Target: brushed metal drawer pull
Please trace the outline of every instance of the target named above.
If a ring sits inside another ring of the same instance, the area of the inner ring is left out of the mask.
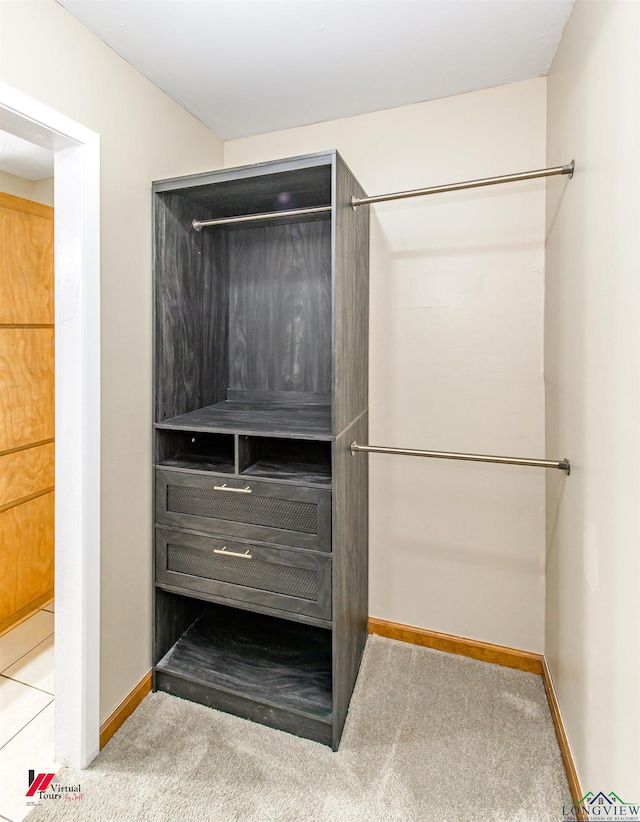
[[[228,487],[226,483],[220,486],[214,486],[214,491],[223,491],[248,494],[252,493],[252,490],[250,486],[243,488]]]
[[[223,554],[227,556],[231,556],[241,558],[252,559],[252,555],[249,552],[249,548],[245,553],[241,553],[229,551],[227,551],[225,545],[222,549],[214,549],[214,554]]]

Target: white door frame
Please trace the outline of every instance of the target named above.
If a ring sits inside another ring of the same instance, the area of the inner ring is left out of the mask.
[[[55,759],[59,763],[84,769],[99,752],[100,571],[100,268],[99,135],[7,85],[0,82],[0,128],[54,152],[55,161],[55,253],[55,669]]]

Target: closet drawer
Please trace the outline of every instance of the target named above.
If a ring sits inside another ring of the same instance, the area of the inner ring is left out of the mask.
[[[331,551],[331,491],[327,490],[218,476],[209,476],[159,469],[156,473],[156,520],[158,524],[197,530],[247,539],[323,551]]]
[[[156,581],[189,590],[236,600],[240,603],[252,603],[282,610],[331,620],[331,557],[278,547],[264,546],[163,529],[156,529]]]

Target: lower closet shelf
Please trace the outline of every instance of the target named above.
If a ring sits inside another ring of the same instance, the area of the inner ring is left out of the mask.
[[[234,609],[226,608],[223,620],[215,613],[201,615],[184,633],[156,666],[156,689],[188,699],[326,744],[331,744],[332,728],[331,655],[331,633],[326,629]]]

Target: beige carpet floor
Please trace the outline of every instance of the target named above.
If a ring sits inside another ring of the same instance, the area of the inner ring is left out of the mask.
[[[571,800],[540,677],[378,637],[370,636],[339,753],[338,751],[161,693],[150,694],[86,771],[66,771],[60,784],[81,786],[83,799],[74,801],[44,799],[27,817],[28,822],[80,820],[84,822],[169,822],[406,822],[557,822]]]

